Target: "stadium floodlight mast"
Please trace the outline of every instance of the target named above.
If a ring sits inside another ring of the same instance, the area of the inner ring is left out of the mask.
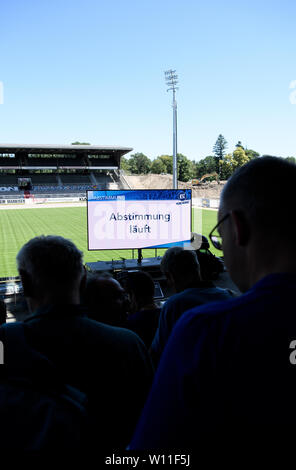
[[[173,100],[172,104],[173,110],[173,188],[176,189],[178,188],[177,171],[177,104],[175,96],[176,90],[180,89],[176,86],[178,82],[178,77],[175,70],[169,70],[164,72],[165,76],[166,83],[168,87],[167,91],[173,90]]]

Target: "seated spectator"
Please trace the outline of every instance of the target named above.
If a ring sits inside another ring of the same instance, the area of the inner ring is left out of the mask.
[[[248,457],[257,462],[263,458],[265,469],[267,458],[275,459],[275,452],[279,453],[281,459],[294,451],[296,412],[295,402],[296,388],[295,350],[296,328],[295,301],[296,273],[296,252],[294,228],[296,165],[281,158],[271,157],[261,157],[251,161],[237,170],[228,181],[223,190],[218,215],[218,223],[209,236],[218,250],[223,248],[225,262],[231,277],[243,293],[240,297],[195,308],[184,314],[175,327],[162,357],[150,395],[130,447],[134,449],[168,448],[173,449],[196,449],[196,457],[205,448],[214,450],[221,458],[221,448],[228,458],[238,450],[241,458]]]
[[[95,274],[87,274],[86,284],[82,294],[82,303],[87,309],[87,316],[92,319],[109,325],[122,327],[126,323],[128,303],[125,291],[117,280],[107,273],[101,275]]]
[[[154,293],[155,289],[153,280],[148,273],[141,271],[133,271],[127,273],[127,277],[123,284],[130,298],[130,313],[127,319],[126,327],[137,333],[143,340],[147,347],[150,347],[151,343],[156,331],[159,319],[160,308],[156,304],[154,298]]]
[[[157,365],[163,350],[174,326],[177,321],[186,310],[196,306],[211,302],[229,299],[232,295],[226,290],[215,286],[212,281],[202,281],[200,273],[200,268],[196,252],[191,250],[185,250],[180,247],[172,247],[167,250],[164,255],[161,262],[161,270],[166,276],[168,282],[176,294],[170,297],[163,306],[160,315],[159,324],[150,349],[154,364]]]
[[[82,254],[71,241],[57,236],[41,236],[31,240],[24,245],[16,257],[24,292],[31,314],[23,323],[25,337],[29,346],[46,357],[54,364],[65,383],[83,392],[88,397],[88,411],[94,422],[92,444],[101,449],[114,449],[125,448],[143,406],[152,376],[152,367],[148,353],[142,341],[133,332],[96,322],[86,317],[80,303],[80,291],[85,279],[85,273],[82,261]],[[5,335],[0,327],[0,340],[5,344]],[[9,366],[9,359],[6,355],[5,365]]]

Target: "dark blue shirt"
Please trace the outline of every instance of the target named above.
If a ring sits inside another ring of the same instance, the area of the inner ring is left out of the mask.
[[[192,287],[187,289],[172,296],[166,301],[161,310],[158,327],[152,343],[150,351],[154,364],[157,365],[161,355],[174,326],[183,313],[192,308],[198,306],[211,302],[226,300],[233,297],[228,290],[217,287],[210,281],[202,281],[198,287]]]
[[[143,309],[128,316],[125,327],[133,331],[138,334],[145,344],[148,349],[150,347],[156,331],[158,325],[161,308],[157,307],[149,309]]]
[[[249,291],[237,298],[192,309],[181,317],[174,329],[162,356],[149,397],[131,443],[130,449],[179,449],[183,448],[201,450],[204,444],[215,450],[218,444],[234,449],[237,443],[248,449],[264,440],[269,444],[294,438],[296,422],[296,366],[291,363],[291,343],[296,337],[296,274],[282,274],[269,275],[255,284]]]

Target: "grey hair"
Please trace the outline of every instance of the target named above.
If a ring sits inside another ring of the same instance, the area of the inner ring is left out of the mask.
[[[161,269],[163,273],[170,273],[176,281],[184,285],[188,284],[193,281],[198,277],[200,277],[200,267],[198,259],[195,251],[185,249],[181,247],[172,247],[167,250],[163,256],[161,263]]]
[[[71,286],[74,282],[82,277],[83,271],[83,253],[77,248],[73,242],[60,236],[50,235],[46,236],[42,235],[34,238],[27,242],[20,250],[16,258],[19,272],[24,271],[30,275],[35,285],[41,287],[50,286],[54,286],[58,289],[64,286]]]

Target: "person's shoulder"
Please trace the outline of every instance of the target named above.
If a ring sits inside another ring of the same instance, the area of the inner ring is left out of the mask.
[[[172,304],[170,303],[174,303],[175,300],[180,298],[180,296],[182,293],[181,291],[180,293],[176,293],[170,296],[166,301],[164,305],[166,306]]]
[[[196,325],[202,325],[223,323],[229,320],[239,312],[242,312],[248,310],[248,303],[252,300],[250,294],[244,294],[238,297],[233,297],[229,296],[229,298],[219,301],[211,302],[203,305],[197,306],[185,312],[178,322],[178,327],[181,331],[182,328],[192,328]]]
[[[85,316],[80,318],[80,322],[86,328],[93,332],[95,334],[102,336],[107,339],[109,338],[116,339],[116,341],[123,341],[121,342],[127,341],[136,342],[140,339],[137,334],[130,330],[122,327],[113,326],[103,323],[96,321]]]
[[[203,297],[208,297],[210,298],[214,296],[219,298],[222,299],[229,299],[234,297],[233,293],[228,289],[227,289],[217,286],[212,282],[207,282],[209,283],[205,283],[199,287],[195,288],[195,294],[200,296]]]
[[[166,301],[165,306],[167,306],[174,305],[178,303],[182,303],[184,299],[186,299],[192,297],[194,294],[195,288],[188,288],[169,297],[170,298]]]
[[[145,315],[144,312],[139,310],[134,313],[130,314],[127,318],[126,323],[128,325],[138,324],[137,323],[142,320]]]
[[[147,349],[143,341],[135,332],[125,328],[108,325],[94,320],[84,317],[80,319],[80,335],[83,343],[87,341],[88,347],[96,351],[99,351],[109,357],[111,356],[121,363],[126,360],[134,362],[138,361],[141,357],[141,361],[149,362]]]
[[[228,299],[232,299],[234,297],[225,289],[219,288],[213,285],[209,286],[203,287],[195,287],[189,288],[170,297],[167,301],[165,305],[166,309],[173,308],[178,308],[178,306],[183,309],[187,307],[188,309],[191,308],[190,304],[194,305],[207,304],[208,302],[219,301],[224,301]]]

